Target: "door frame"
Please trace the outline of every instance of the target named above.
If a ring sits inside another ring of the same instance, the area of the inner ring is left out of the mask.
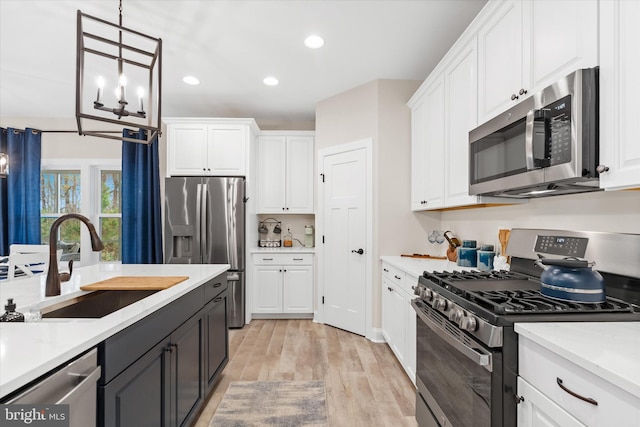
[[[324,159],[328,156],[361,149],[365,149],[366,169],[366,187],[365,191],[366,225],[365,234],[366,238],[365,253],[365,299],[365,337],[370,340],[374,340],[375,336],[372,321],[373,299],[373,209],[374,205],[373,194],[373,139],[370,137],[352,142],[325,148],[318,151],[317,169],[318,173],[317,179],[318,209],[316,215],[317,239],[316,243],[317,251],[317,276],[316,309],[314,316],[314,322],[325,324],[324,307],[322,300],[324,293],[324,269],[325,249],[322,239],[324,235],[324,186],[322,180],[324,172]]]

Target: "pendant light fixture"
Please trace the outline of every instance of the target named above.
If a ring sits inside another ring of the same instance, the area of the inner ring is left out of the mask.
[[[79,134],[135,142],[150,143],[161,134],[161,62],[162,40],[122,26],[122,0],[119,1],[119,23],[115,24],[77,11],[77,56],[76,79],[76,116]],[[115,135],[109,132],[92,131],[89,124],[94,122],[111,123],[136,130],[145,129],[146,140],[142,140]]]

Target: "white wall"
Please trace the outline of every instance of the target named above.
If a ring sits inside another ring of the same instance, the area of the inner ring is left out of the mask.
[[[623,233],[640,233],[640,191],[618,191],[616,192],[600,192],[533,199],[527,204],[442,212],[442,228],[453,230],[457,236],[466,239],[474,239],[481,242],[498,244],[498,230],[502,228],[543,228],[585,231],[599,231]]]
[[[421,252],[426,250],[426,235],[428,230],[440,227],[440,213],[414,214],[410,213],[410,110],[405,104],[422,82],[398,80],[376,80],[319,102],[316,106],[316,150],[369,138],[373,140],[374,209],[373,216],[374,227],[373,234],[373,302],[372,325],[375,329],[381,326],[380,288],[380,264],[378,260],[380,255]]]
[[[77,135],[77,124],[75,118],[13,118],[1,117],[0,122],[0,127],[9,127],[23,129],[27,127],[45,131],[49,130],[70,130],[76,133],[51,133],[43,132],[42,137],[42,157],[47,159],[62,158],[75,159],[79,158],[100,159],[108,159],[121,158],[122,145],[120,141],[86,136]],[[99,130],[108,129],[106,125]]]

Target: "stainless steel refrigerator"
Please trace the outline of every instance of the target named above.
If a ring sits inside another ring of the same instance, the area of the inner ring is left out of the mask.
[[[228,323],[231,328],[243,327],[245,322],[245,179],[241,177],[173,177],[165,179],[165,244],[164,259],[166,264],[230,264],[230,269],[227,274],[228,284]]]

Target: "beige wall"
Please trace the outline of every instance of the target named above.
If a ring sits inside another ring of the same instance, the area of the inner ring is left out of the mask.
[[[420,81],[386,80],[376,80],[352,89],[320,102],[316,105],[316,150],[369,138],[373,139],[373,175],[374,185],[373,239],[374,255],[372,319],[374,329],[381,327],[380,285],[380,264],[378,260],[379,255],[424,252],[426,247],[426,235],[429,229],[439,228],[440,222],[440,213],[416,214],[410,213],[410,111],[406,103],[420,85]]]

